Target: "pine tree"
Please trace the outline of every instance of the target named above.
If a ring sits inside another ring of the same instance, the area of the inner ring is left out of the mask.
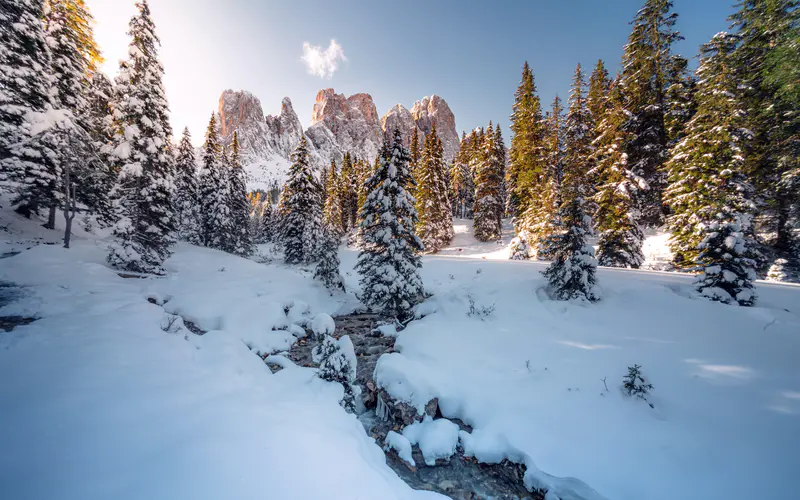
[[[668,156],[668,141],[665,117],[668,111],[667,102],[667,88],[673,83],[669,80],[675,66],[675,57],[671,52],[673,43],[683,38],[673,29],[678,15],[672,12],[672,0],[645,0],[644,6],[638,11],[632,23],[633,29],[624,50],[621,73],[618,85],[622,88],[624,100],[623,105],[628,114],[621,125],[629,135],[624,145],[629,170],[646,182],[647,189],[639,189],[635,200],[641,222],[648,225],[659,225],[664,218],[661,197],[666,184],[666,174],[662,167]]]
[[[200,193],[198,183],[197,167],[194,149],[188,128],[185,128],[177,151],[176,164],[175,193],[175,205],[176,223],[179,235],[183,240],[197,245],[202,244],[202,228],[200,198]]]
[[[82,0],[45,0],[45,24],[46,36],[51,57],[51,63],[55,92],[55,107],[68,109],[76,114],[85,107],[85,97],[89,82],[89,78],[96,70],[97,63],[101,61],[100,51],[94,39],[92,24],[94,20]]]
[[[547,157],[545,149],[545,125],[543,120],[540,100],[537,94],[533,74],[526,61],[523,68],[522,79],[516,92],[510,127],[513,134],[509,154],[509,165],[506,174],[506,183],[508,191],[508,213],[514,217],[518,217],[525,213],[537,200],[537,193],[545,183],[547,176]],[[527,225],[527,222],[517,221],[518,231],[521,225]]]
[[[357,215],[359,210],[358,194],[358,190],[360,186],[358,182],[358,173],[351,156],[349,152],[346,152],[343,157],[340,175],[340,184],[342,189],[340,193],[342,221],[342,228],[345,233],[351,230],[356,224]]]
[[[417,171],[420,166],[420,162],[422,159],[423,154],[420,147],[420,141],[418,128],[415,126],[412,130],[410,142],[410,170],[412,178],[416,181],[409,186],[408,192],[415,198],[417,197],[417,188],[420,184],[419,174]],[[423,140],[426,141],[428,137],[424,137]]]
[[[666,91],[667,112],[665,114],[665,124],[669,146],[672,147],[685,137],[685,130],[686,126],[696,112],[696,104],[695,97],[697,82],[696,78],[687,70],[688,62],[685,58],[677,57],[673,59],[673,68],[668,80],[672,82]]]
[[[39,214],[42,208],[55,207],[61,196],[57,182],[61,177],[61,167],[57,160],[58,141],[51,133],[34,133],[30,119],[33,114],[43,114],[53,110],[53,101],[51,95],[52,79],[50,73],[50,61],[43,24],[43,2],[39,0],[0,0],[0,107],[0,179],[17,193],[12,202],[16,211],[26,217]]]
[[[368,306],[400,319],[407,317],[416,303],[422,299],[424,291],[418,270],[421,266],[420,252],[424,250],[422,242],[414,233],[414,225],[418,221],[412,198],[405,189],[412,181],[408,165],[410,158],[408,150],[404,147],[399,130],[394,130],[392,145],[386,140],[381,151],[379,166],[365,184],[369,192],[361,211],[363,234],[363,249],[360,253],[356,268],[361,277],[362,292],[361,300]]]
[[[276,242],[279,229],[279,216],[277,212],[277,208],[270,203],[269,200],[265,200],[263,207],[259,227],[259,243],[272,243]]]
[[[792,211],[796,218],[800,218],[800,130],[800,115],[796,112],[800,105],[800,92],[797,85],[800,62],[800,3],[796,0],[782,0],[758,1],[747,0],[736,3],[737,12],[730,17],[738,43],[732,55],[740,73],[739,88],[743,106],[747,113],[746,128],[753,132],[752,149],[746,160],[745,168],[761,199],[759,223],[765,225],[764,232],[775,234],[773,244],[778,253],[788,258],[798,236],[792,227]]]
[[[334,226],[326,225],[323,231],[318,263],[315,270],[315,279],[322,281],[326,288],[332,291],[337,289],[344,290],[344,283],[339,271],[340,261],[338,255],[338,250],[340,242],[339,230],[339,226]]]
[[[615,84],[610,94],[604,120],[596,128],[598,135],[594,143],[596,148],[592,157],[593,165],[588,177],[596,179],[597,187],[593,199],[596,205],[594,219],[599,236],[598,243],[598,261],[601,266],[638,268],[644,261],[642,250],[644,236],[637,222],[634,198],[640,187],[640,181],[628,168],[627,156],[623,151],[623,146],[628,138],[621,125],[627,117],[622,105],[621,89]]]
[[[107,209],[108,204],[94,187],[98,184],[105,184],[108,168],[97,154],[92,137],[88,133],[86,96],[89,92],[89,76],[96,71],[96,65],[100,60],[99,49],[94,40],[91,24],[93,19],[82,0],[46,0],[44,14],[45,35],[50,57],[49,71],[53,82],[53,108],[69,112],[70,116],[60,132],[60,146],[53,148],[55,162],[59,165],[63,175],[69,170],[71,188],[92,213]],[[50,203],[47,227],[54,229],[58,196]],[[50,184],[52,189],[63,192],[65,188],[63,177]]]
[[[480,241],[494,241],[500,239],[502,231],[502,217],[504,210],[502,195],[502,185],[504,177],[505,161],[505,151],[502,141],[501,130],[499,126],[494,130],[491,121],[484,137],[482,161],[476,173],[476,190],[474,212],[474,237]]]
[[[320,344],[314,349],[313,354],[320,364],[317,376],[325,381],[341,383],[344,389],[344,396],[340,404],[347,411],[353,414],[356,410],[355,399],[361,389],[355,385],[356,371],[356,358],[352,343],[346,335],[337,341],[329,335],[325,335]]]
[[[329,173],[326,178],[325,190],[326,195],[323,213],[323,223],[331,230],[335,230],[337,235],[341,235],[343,230],[341,191],[343,190],[339,177],[335,160],[332,159]]]
[[[91,143],[88,147],[91,154],[89,159],[84,160],[91,171],[75,179],[76,192],[88,211],[84,229],[89,229],[88,214],[97,215],[97,221],[101,227],[110,227],[116,221],[111,194],[116,183],[118,171],[112,156],[113,139],[115,131],[112,110],[114,92],[111,82],[105,74],[96,71],[90,79],[84,108],[81,112],[81,123],[89,137]]]
[[[248,199],[248,194],[246,186],[245,172],[241,164],[239,147],[238,132],[234,131],[231,147],[231,152],[228,160],[229,166],[227,170],[228,176],[227,182],[228,186],[226,203],[228,207],[229,221],[228,220],[229,234],[225,241],[226,251],[244,257],[251,255],[254,250],[250,225],[251,204]]]
[[[289,195],[286,199],[286,214],[283,226],[284,261],[288,264],[307,264],[314,261],[318,256],[317,252],[322,234],[321,211],[321,190],[310,166],[307,141],[304,135],[293,153],[287,186]]]
[[[750,249],[748,245],[748,216],[737,215],[729,211],[727,206],[723,208],[705,229],[705,235],[699,246],[700,252],[698,258],[702,271],[697,277],[694,286],[702,295],[712,300],[728,304],[735,302],[743,306],[753,306],[757,298],[753,283],[757,277],[755,271],[755,261],[748,256]]]
[[[592,116],[593,122],[597,125],[603,121],[608,102],[611,85],[611,80],[602,60],[598,60],[589,80],[589,87],[586,98],[587,102],[587,107]]]
[[[585,82],[581,66],[577,65],[569,100],[569,108],[564,128],[564,154],[562,159],[563,175],[561,186],[561,198],[557,219],[561,222],[563,229],[553,239],[551,254],[554,262],[543,272],[549,283],[551,296],[558,300],[587,300],[591,302],[599,300],[599,294],[596,285],[596,270],[597,262],[594,257],[594,250],[586,241],[586,237],[591,228],[591,218],[587,216],[584,206],[588,190],[587,173],[590,168],[589,159],[593,152],[592,142],[593,120],[585,95]]]
[[[216,118],[213,112],[206,131],[199,185],[203,244],[207,247],[224,250],[226,243],[225,239],[228,233],[228,226],[230,218],[228,202],[228,173],[223,161],[223,152],[218,140]]]
[[[433,253],[448,245],[454,236],[450,203],[446,181],[446,167],[443,157],[443,148],[434,124],[430,132],[426,137],[420,163],[416,169],[416,176],[408,185],[412,187],[419,183],[415,189],[417,196],[415,205],[419,220],[416,226],[416,231],[428,252]]]
[[[468,136],[463,136],[460,144],[460,148],[450,168],[450,192],[451,206],[454,216],[460,218],[467,218],[471,216],[474,203],[475,184],[472,171],[470,167],[471,160],[474,155],[474,150],[476,146],[476,135],[474,131]]]
[[[564,137],[563,126],[563,109],[560,97],[556,95],[552,104],[552,108],[545,121],[547,125],[545,136],[545,152],[547,164],[546,175],[543,182],[536,187],[537,203],[529,208],[523,216],[532,239],[532,244],[538,259],[552,259],[558,243],[559,235],[564,229],[559,210],[562,199],[561,192],[563,176]]]
[[[696,266],[702,240],[707,237],[707,226],[715,221],[721,208],[730,198],[731,194],[721,189],[722,173],[726,171],[743,174],[752,135],[746,127],[747,114],[737,96],[737,89],[741,78],[732,62],[732,53],[736,42],[735,38],[725,33],[720,33],[701,48],[702,57],[697,72],[699,82],[696,94],[697,112],[686,128],[686,137],[676,144],[667,165],[669,172],[669,186],[665,194],[665,201],[672,211],[667,221],[671,234],[670,245],[677,267],[692,268]],[[737,210],[741,212],[753,210],[745,206],[737,206]]]
[[[117,242],[112,247],[108,259],[114,267],[135,272],[163,273],[162,263],[170,255],[174,239],[175,221],[171,197],[174,166],[174,158],[170,150],[171,136],[167,102],[162,82],[163,68],[158,58],[159,43],[147,1],[137,2],[138,13],[130,20],[129,33],[132,39],[129,52],[131,58],[122,62],[117,82],[123,99],[118,102],[115,111],[118,127],[115,137],[115,154],[120,164],[122,222],[115,231]]]

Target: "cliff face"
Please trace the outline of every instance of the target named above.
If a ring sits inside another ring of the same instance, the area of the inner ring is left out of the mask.
[[[293,150],[303,135],[307,136],[313,164],[318,168],[325,168],[333,157],[339,164],[345,152],[372,161],[379,152],[385,132],[399,128],[406,142],[410,139],[412,131],[416,127],[421,137],[430,132],[434,122],[442,142],[446,160],[451,160],[458,150],[459,139],[456,131],[454,115],[444,99],[438,96],[426,97],[415,103],[410,111],[399,103],[380,118],[370,94],[360,93],[346,97],[329,88],[319,91],[313,106],[310,127],[304,129],[288,97],[283,99],[280,113],[275,116],[264,116],[260,101],[250,92],[227,90],[223,92],[218,105],[219,127],[222,144],[229,145],[236,130],[238,134],[243,164],[248,174],[248,183],[251,189],[267,189],[285,181]]]
[[[446,101],[437,95],[421,99],[416,102],[410,111],[401,104],[397,104],[381,118],[381,126],[384,131],[390,131],[396,128],[400,130],[407,145],[415,127],[421,139],[431,131],[434,124],[436,125],[437,133],[443,144],[444,156],[447,162],[451,161],[458,152],[460,141],[456,128],[454,115]]]

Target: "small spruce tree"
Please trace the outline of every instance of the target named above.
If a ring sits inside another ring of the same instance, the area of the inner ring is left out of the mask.
[[[381,151],[379,166],[366,182],[368,194],[361,210],[361,227],[363,231],[363,249],[359,255],[356,269],[361,277],[362,292],[361,299],[364,304],[388,315],[403,319],[410,315],[413,307],[424,295],[423,285],[418,270],[421,266],[420,252],[424,250],[423,242],[413,233],[417,218],[412,198],[405,189],[413,181],[408,167],[410,156],[403,144],[400,131],[395,129],[391,145],[386,139]]]
[[[320,247],[319,258],[315,271],[315,278],[321,281],[330,290],[344,290],[344,284],[343,279],[339,271],[340,261],[338,255],[338,250],[340,242],[339,230],[339,226],[332,226],[326,225],[322,236],[323,240]]]
[[[176,220],[179,236],[185,241],[195,244],[202,244],[202,232],[200,198],[198,183],[197,167],[194,150],[188,128],[185,128],[177,151],[175,189],[175,200]]]
[[[454,236],[451,211],[446,179],[446,166],[443,159],[443,148],[434,123],[430,133],[425,138],[424,148],[419,165],[416,169],[416,175],[408,186],[413,186],[418,182],[416,189],[416,210],[419,218],[416,228],[417,233],[428,252],[435,253],[450,243]]]
[[[244,257],[251,255],[254,249],[250,224],[250,215],[252,206],[249,200],[246,185],[245,172],[241,164],[239,147],[238,132],[234,131],[231,147],[231,153],[229,159],[227,201],[228,211],[230,219],[228,225],[230,229],[230,233],[226,243],[228,252]]]
[[[591,135],[593,130],[592,117],[587,105],[585,95],[585,83],[581,67],[577,65],[570,96],[570,105],[565,125],[565,147],[563,161],[562,199],[558,210],[563,229],[554,240],[552,250],[553,260],[551,264],[543,273],[549,283],[551,296],[558,300],[586,300],[593,303],[600,298],[596,283],[596,272],[597,262],[594,257],[594,248],[586,242],[586,237],[591,228],[591,218],[585,213],[584,202],[588,190],[587,175],[592,150]]]
[[[115,155],[119,161],[121,174],[121,197],[120,202],[122,221],[115,232],[116,241],[107,259],[112,266],[128,271],[163,274],[163,263],[170,255],[174,243],[175,217],[172,202],[172,182],[174,174],[174,158],[170,148],[171,140],[171,128],[168,115],[168,106],[162,82],[163,68],[158,58],[159,39],[156,35],[147,1],[137,2],[138,11],[130,21],[129,32],[132,39],[129,52],[131,58],[122,62],[117,82],[122,97],[115,110],[119,128],[115,136]]]
[[[227,170],[223,162],[223,155],[222,148],[218,141],[216,118],[212,113],[206,132],[199,186],[202,230],[202,242],[207,247],[221,249],[225,248],[229,219],[229,207],[227,203],[227,193],[228,183]]]
[[[476,172],[476,188],[474,212],[474,237],[480,241],[494,241],[500,239],[502,231],[502,217],[505,209],[503,201],[503,184],[505,164],[505,151],[502,142],[501,130],[499,126],[494,131],[491,121],[484,137],[482,161]]]
[[[343,231],[344,224],[342,218],[342,205],[341,194],[342,188],[336,166],[335,160],[331,160],[331,164],[329,172],[326,178],[325,189],[326,194],[323,212],[323,222],[329,230],[334,230],[340,235]]]
[[[313,262],[317,257],[317,250],[320,242],[322,230],[321,213],[321,190],[311,168],[307,141],[303,135],[292,156],[293,163],[290,168],[289,177],[287,184],[288,195],[285,199],[285,206],[286,214],[282,224],[285,263],[290,264],[307,264]]]

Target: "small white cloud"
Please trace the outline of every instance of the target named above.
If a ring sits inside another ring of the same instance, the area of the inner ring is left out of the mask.
[[[329,47],[323,50],[322,46],[316,46],[310,45],[307,41],[303,45],[303,53],[302,60],[306,66],[308,73],[326,79],[330,79],[338,68],[339,61],[347,61],[342,48],[335,40],[331,39]]]

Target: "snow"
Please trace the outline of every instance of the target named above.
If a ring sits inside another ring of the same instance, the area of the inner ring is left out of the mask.
[[[475,429],[461,440],[466,450],[485,462],[507,458],[527,464],[529,484],[549,484],[563,500],[589,486],[603,497],[616,500],[756,497],[782,499],[796,498],[794,472],[800,464],[800,401],[785,396],[800,389],[800,373],[796,361],[800,355],[800,287],[757,282],[758,307],[733,307],[704,300],[693,291],[691,274],[599,268],[597,280],[605,295],[596,305],[550,301],[542,291],[545,262],[509,261],[503,247],[470,241],[468,223],[457,220],[456,243],[440,254],[423,258],[422,276],[433,312],[400,331],[394,353],[383,355],[376,366],[376,381],[393,396],[420,409],[435,396],[443,417],[460,419]],[[628,366],[639,364],[654,388],[647,402],[623,394],[620,388]],[[496,310],[485,323],[466,316],[470,295],[479,304],[496,303]],[[345,267],[354,261],[352,254],[341,256]],[[580,483],[558,478],[578,478]]]
[[[311,324],[311,328],[315,335],[316,335],[320,338],[325,335],[332,335],[335,330],[335,323],[332,317],[325,313],[319,313],[314,318]]]
[[[0,281],[11,281],[23,287],[16,301],[3,306],[0,315],[20,314],[39,317],[37,321],[0,334],[0,440],[6,453],[0,454],[0,480],[4,496],[11,498],[149,499],[290,498],[375,498],[402,499],[442,497],[428,492],[414,492],[387,467],[382,449],[367,436],[357,419],[340,408],[341,387],[316,378],[313,370],[289,365],[275,375],[244,343],[250,340],[263,349],[286,347],[285,332],[270,330],[287,322],[282,306],[287,299],[308,305],[311,314],[348,312],[345,298],[337,301],[309,277],[282,265],[266,266],[215,251],[180,244],[166,266],[170,275],[157,279],[123,279],[105,265],[106,241],[76,235],[69,251],[56,245],[39,245],[0,261]],[[166,310],[180,313],[209,331],[204,336],[164,332],[160,326]],[[27,234],[40,234],[39,221],[25,221],[3,211],[3,225],[9,224],[21,240],[21,226]],[[146,300],[152,296],[166,301],[163,308]]]
[[[394,431],[389,431],[385,440],[386,446],[386,450],[390,449],[394,449],[399,457],[413,467],[417,465],[416,464],[412,456],[412,445],[405,436]]]
[[[442,418],[428,418],[375,444],[355,417],[340,406],[343,386],[317,378],[315,369],[296,366],[284,355],[304,328],[337,316],[357,309],[358,276],[352,269],[358,251],[342,249],[342,272],[350,292],[333,296],[304,269],[276,263],[267,265],[181,243],[165,265],[168,274],[163,278],[123,279],[107,266],[108,233],[88,234],[78,223],[71,250],[59,246],[61,235],[3,209],[0,254],[22,252],[0,260],[0,281],[17,284],[0,295],[0,315],[33,316],[38,320],[0,334],[0,438],[0,485],[8,498],[152,499],[193,498],[444,498],[433,493],[412,490],[388,467],[381,447],[388,446],[411,465],[411,443],[417,443],[427,463],[450,456],[460,443],[466,455],[491,464],[505,459],[526,464],[525,485],[550,489],[548,498],[598,500],[744,498],[795,499],[795,475],[800,463],[800,286],[757,281],[758,307],[733,307],[705,300],[692,289],[693,276],[675,273],[599,268],[597,277],[604,298],[594,305],[551,301],[543,292],[545,262],[508,260],[509,225],[500,244],[475,242],[469,221],[456,220],[456,241],[438,255],[423,257],[422,279],[432,297],[416,307],[416,319],[398,334],[394,351],[380,357],[374,372],[378,386],[420,410],[436,396]],[[654,387],[646,402],[622,392],[623,375],[636,363]],[[485,322],[467,316],[470,297],[479,305],[497,304]],[[273,375],[255,351],[283,369]],[[208,332],[200,337],[187,331],[188,320]],[[455,418],[472,427],[472,432],[459,431]],[[339,341],[354,357],[349,337]]]
[[[434,467],[437,459],[449,459],[455,452],[459,439],[459,427],[454,423],[446,419],[434,419],[426,415],[422,422],[416,422],[406,427],[403,431],[403,435],[411,445],[418,445],[423,455],[426,465]]]

